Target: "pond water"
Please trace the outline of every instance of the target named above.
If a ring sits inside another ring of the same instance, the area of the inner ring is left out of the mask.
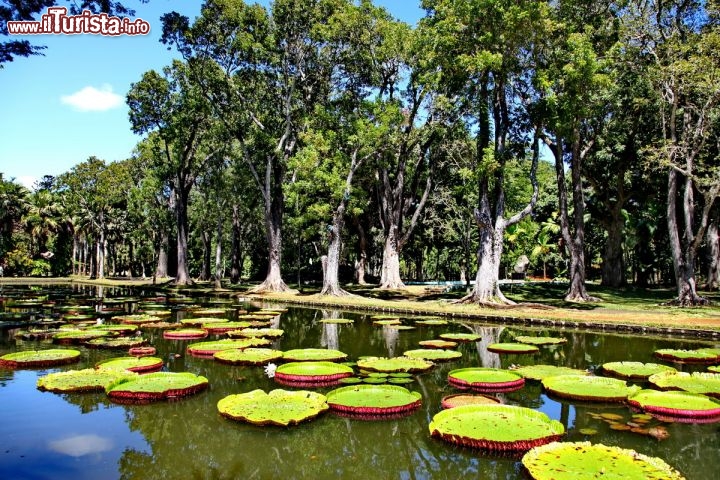
[[[453,369],[477,366],[506,368],[512,365],[550,364],[597,370],[604,362],[624,360],[654,362],[653,351],[659,348],[694,348],[714,345],[697,340],[587,332],[490,325],[458,320],[443,326],[422,326],[408,331],[373,326],[370,314],[289,307],[278,322],[285,334],[273,344],[273,349],[332,348],[346,352],[352,361],[362,356],[398,356],[407,350],[419,348],[418,343],[447,332],[475,332],[482,336],[481,341],[459,345],[461,360],[439,364],[427,373],[417,375],[409,388],[422,394],[422,407],[407,417],[380,421],[365,421],[342,417],[330,412],[308,422],[286,428],[253,426],[220,417],[215,404],[225,396],[259,388],[268,391],[282,387],[266,376],[262,367],[231,366],[184,353],[190,341],[164,341],[161,330],[146,331],[145,336],[164,360],[166,371],[187,371],[208,377],[210,389],[182,400],[144,405],[113,404],[104,394],[57,394],[36,390],[37,379],[50,372],[90,367],[102,359],[126,355],[124,351],[79,348],[83,353],[81,363],[56,368],[0,371],[0,479],[162,479],[174,478],[223,479],[337,478],[346,479],[455,479],[460,478],[525,479],[519,460],[491,456],[429,437],[428,423],[439,410],[442,396],[460,392],[447,384],[447,373]],[[720,464],[720,424],[653,423],[665,427],[670,436],[664,440],[626,431],[618,431],[590,414],[615,413],[629,419],[632,413],[625,405],[594,405],[556,400],[545,394],[538,382],[528,381],[520,391],[499,395],[504,403],[537,409],[566,425],[565,441],[585,440],[632,449],[647,455],[661,457],[691,480],[717,479],[712,466]],[[93,298],[127,295],[141,296],[144,292],[82,287],[5,287],[0,292],[0,320],[7,321],[21,311],[35,319],[51,315],[64,301],[94,303]],[[542,348],[536,355],[498,354],[487,352],[486,345],[526,333],[567,337],[567,344]],[[24,328],[6,328],[0,331],[0,355],[20,350],[58,348],[49,341],[25,341],[16,337]],[[54,300],[56,305],[11,307],[8,298],[32,298]],[[172,310],[171,322],[190,315],[180,301],[167,304]],[[354,319],[354,324],[324,324],[319,320],[336,317]],[[597,435],[587,436],[579,431],[586,428],[597,429]],[[214,302],[212,298],[192,299],[195,304]],[[123,308],[134,309],[137,304],[127,303]],[[316,389],[323,394],[332,388]]]

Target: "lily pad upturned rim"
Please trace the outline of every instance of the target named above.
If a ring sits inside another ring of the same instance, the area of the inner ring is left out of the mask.
[[[221,415],[237,421],[241,421],[260,426],[272,425],[285,427],[307,421],[316,417],[329,409],[325,395],[316,392],[300,390],[292,391],[277,389],[268,392],[258,389],[249,392],[227,396],[218,401],[217,408]]]
[[[481,367],[469,367],[453,370],[448,373],[448,381],[453,387],[464,389],[471,388],[476,390],[489,392],[494,391],[506,391],[519,389],[524,386],[525,380],[523,376],[513,371],[501,369]]]
[[[357,361],[358,368],[373,372],[393,373],[395,372],[419,373],[429,370],[434,367],[434,363],[429,361],[415,358],[405,357],[395,357],[391,358],[383,357],[366,357]]]
[[[456,350],[436,349],[414,349],[403,352],[403,356],[437,362],[451,361],[459,359],[462,357],[462,353]]]
[[[540,381],[547,377],[561,375],[590,375],[589,371],[569,367],[550,365],[538,364],[540,365],[532,365],[520,366],[515,368],[511,368],[511,371],[517,372],[525,378],[531,380]]]
[[[109,398],[120,403],[143,403],[181,397],[192,395],[205,389],[210,385],[207,378],[188,372],[156,372],[138,376],[131,380],[121,379],[112,383],[106,387],[106,392]]]
[[[49,349],[45,350],[29,350],[11,353],[0,357],[0,367],[15,369],[20,368],[40,368],[71,364],[80,360],[81,352],[73,349]]]
[[[720,419],[720,401],[704,395],[680,391],[661,391],[649,389],[644,389],[627,398],[627,403],[648,413],[674,417],[703,418],[711,417]]]
[[[505,405],[466,405],[440,411],[434,416],[429,426],[431,436],[443,439],[448,442],[479,449],[501,452],[512,452],[525,451],[536,446],[559,440],[565,432],[564,426],[559,421],[551,419],[542,412],[524,407]]]
[[[463,343],[475,342],[481,340],[481,335],[473,333],[444,333],[439,335],[440,339]]]
[[[358,384],[335,389],[327,393],[327,402],[331,410],[362,415],[389,415],[416,410],[421,406],[422,400],[421,394],[399,386],[384,384],[380,385],[364,384]]]
[[[685,480],[682,475],[660,458],[646,456],[633,450],[601,444],[592,444],[588,442],[554,442],[549,444],[533,448],[523,456],[522,463],[531,478],[535,480],[587,480],[594,479],[610,474],[614,474],[612,478],[627,478],[627,480]],[[622,461],[622,465],[617,468],[613,468],[618,461]],[[588,458],[586,452],[594,453],[594,457]],[[554,463],[558,464],[556,469],[549,470]],[[569,468],[569,465],[577,465],[577,468]]]
[[[447,395],[441,399],[441,407],[444,409],[456,408],[460,406],[469,405],[503,404],[500,400],[493,396],[475,393],[476,394],[462,393],[455,394]]]
[[[606,377],[594,376],[572,375],[560,375],[543,378],[542,383],[543,387],[549,392],[559,397],[575,400],[588,401],[615,402],[624,402],[628,396],[638,391],[642,388],[638,386],[628,386],[625,380]]]
[[[80,370],[72,370],[50,373],[39,378],[36,385],[39,390],[57,393],[75,393],[102,392],[110,384],[120,379],[131,379],[137,377],[137,373],[121,370],[88,368]]]
[[[338,318],[334,319],[323,319],[319,321],[319,323],[328,324],[353,324],[355,320],[344,318]]]
[[[161,321],[161,318],[157,316],[145,314],[139,314],[135,315],[126,315],[116,316],[112,319],[127,324],[137,325],[145,323],[156,322]]]
[[[128,353],[129,355],[138,357],[151,356],[156,354],[157,352],[156,348],[152,346],[141,346],[139,347],[133,347],[129,348]]]
[[[342,362],[349,356],[341,351],[333,349],[311,348],[304,348],[300,349],[292,349],[284,352],[284,360],[290,362],[313,361]]]
[[[539,348],[534,345],[523,343],[504,342],[502,343],[494,343],[487,346],[487,350],[494,353],[523,354],[531,354],[539,352]]]
[[[179,329],[163,331],[163,338],[173,340],[195,339],[199,339],[204,338],[208,336],[208,331],[204,329],[196,328],[182,328]]]
[[[514,338],[515,342],[534,345],[541,345],[545,346],[550,345],[557,345],[567,343],[567,339],[563,337],[535,336],[519,335]]]
[[[148,343],[146,339],[139,337],[120,337],[110,338],[102,337],[88,340],[83,344],[89,348],[108,349],[124,349],[142,346]]]
[[[119,357],[106,360],[99,362],[95,365],[95,369],[105,369],[129,371],[139,373],[146,373],[160,370],[163,366],[163,361],[161,358],[149,356],[129,356],[127,357]]]
[[[245,338],[243,339],[224,339],[190,344],[186,347],[186,351],[192,355],[203,356],[211,356],[219,351],[229,349],[242,349],[252,347],[256,347],[269,345],[271,343],[269,340],[260,338]]]
[[[224,350],[217,352],[213,355],[214,359],[221,363],[236,365],[263,365],[283,358],[283,351],[266,348],[254,348],[250,347],[245,349],[236,349]]]
[[[449,349],[457,347],[458,343],[452,341],[440,339],[434,339],[432,340],[423,340],[418,342],[421,347],[428,348],[432,348]]]
[[[306,362],[292,362],[283,364],[277,367],[274,374],[274,380],[282,382],[297,382],[307,384],[331,382],[335,382],[342,378],[352,376],[354,373],[351,367],[328,361],[310,361]]]
[[[697,393],[720,398],[720,374],[709,372],[695,372],[691,373],[674,371],[676,372],[662,372],[650,376],[648,380],[652,385],[661,390],[680,390],[693,393]]]
[[[658,349],[653,353],[656,357],[678,363],[687,363],[710,364],[720,362],[720,354],[714,353],[701,348],[701,349],[690,350],[680,349]]]
[[[676,368],[665,365],[653,363],[647,363],[631,361],[621,361],[617,362],[609,362],[602,365],[603,373],[620,378],[641,379],[648,379],[650,376],[660,372],[676,372]]]

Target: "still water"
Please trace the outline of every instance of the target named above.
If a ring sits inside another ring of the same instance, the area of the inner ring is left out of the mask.
[[[447,384],[447,373],[453,369],[477,366],[506,368],[512,365],[549,364],[596,370],[605,362],[624,360],[654,362],[653,351],[659,348],[694,348],[714,345],[699,340],[498,326],[457,320],[443,326],[419,326],[412,330],[396,330],[373,325],[370,314],[290,307],[280,318],[279,325],[286,333],[271,347],[282,350],[297,348],[333,348],[348,353],[350,361],[362,356],[396,356],[446,332],[473,332],[482,335],[482,341],[458,345],[464,357],[457,361],[439,364],[431,371],[417,376],[409,388],[423,394],[422,408],[407,417],[382,421],[361,421],[327,413],[309,422],[286,428],[253,426],[220,417],[215,404],[223,397],[260,388],[266,391],[282,387],[266,376],[262,367],[231,366],[185,354],[185,347],[192,341],[164,341],[161,330],[145,331],[144,336],[156,347],[167,371],[187,371],[208,377],[210,389],[182,400],[144,405],[116,405],[103,394],[57,394],[36,390],[36,379],[50,372],[91,367],[100,360],[125,355],[125,351],[78,348],[84,353],[79,364],[40,370],[0,370],[0,478],[5,479],[381,479],[526,479],[518,459],[493,457],[471,449],[457,447],[430,437],[428,426],[443,396],[459,392]],[[720,424],[699,424],[662,423],[670,435],[665,441],[626,431],[611,430],[608,424],[589,415],[597,413],[616,413],[629,419],[631,411],[623,405],[591,405],[548,398],[538,382],[528,381],[523,389],[499,396],[504,403],[539,409],[566,426],[566,441],[584,440],[633,449],[647,455],[661,457],[691,480],[717,479],[716,465],[720,465]],[[127,295],[142,296],[144,292],[82,287],[4,287],[0,309],[5,321],[11,312],[36,312],[40,316],[52,314],[52,307],[10,308],[7,299],[43,296],[60,304],[71,301],[97,304],[98,298]],[[497,354],[486,351],[487,344],[511,340],[517,334],[562,336],[568,339],[567,344],[542,348],[538,355]],[[0,355],[20,350],[55,348],[49,341],[27,341],[16,338],[22,327],[0,330]],[[181,299],[168,304],[174,321],[189,315]],[[339,317],[353,319],[354,324],[325,324],[319,320]],[[191,299],[192,303],[216,306],[219,299]],[[597,435],[587,436],[579,432],[584,428],[598,429]],[[132,303],[123,305],[126,310],[137,308]]]

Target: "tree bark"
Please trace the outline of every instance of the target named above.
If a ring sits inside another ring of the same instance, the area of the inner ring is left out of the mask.
[[[218,289],[222,288],[222,244],[223,224],[223,220],[221,215],[218,219],[217,230],[216,248],[215,257],[215,264],[214,287]]]
[[[606,229],[608,235],[603,256],[602,273],[602,277],[601,284],[615,288],[626,285],[625,266],[623,251],[624,229],[624,220],[619,208],[614,208],[611,212],[610,218],[606,224]]]
[[[354,217],[354,222],[358,232],[358,246],[357,259],[355,263],[355,280],[358,285],[367,285],[365,278],[367,259],[367,240],[365,230],[360,221],[357,217]]]
[[[189,188],[184,186],[184,179],[180,178],[177,187],[175,191],[178,196],[175,207],[177,223],[177,263],[176,284],[181,285],[186,285],[193,284],[189,274],[187,257],[188,251],[188,221],[187,208],[188,204]]]
[[[718,217],[717,215],[710,224],[706,234],[706,239],[709,258],[707,279],[705,288],[710,291],[719,289],[720,283],[720,233],[718,230]]]
[[[169,238],[169,233],[163,229],[163,230],[160,234],[160,241],[157,247],[157,263],[155,271],[155,277],[160,278],[164,278],[168,276],[168,260]]]
[[[320,295],[343,296],[348,295],[348,292],[341,288],[339,284],[339,269],[341,245],[341,234],[344,222],[342,216],[344,211],[344,207],[341,212],[336,212],[334,216],[332,225],[328,227],[329,240],[328,253],[324,256],[323,273],[323,285]]]
[[[198,280],[203,281],[208,281],[211,275],[210,271],[211,251],[211,242],[210,233],[205,230],[201,231],[202,251],[202,259],[200,275],[199,274]]]
[[[232,232],[231,255],[231,269],[230,280],[231,284],[239,284],[241,275],[240,254],[240,230],[239,207],[237,204],[233,204],[232,223]]]
[[[398,225],[391,225],[386,236],[383,254],[383,258],[381,270],[380,288],[385,289],[401,289],[405,287],[400,275],[400,267],[399,256],[400,252],[398,234]]]

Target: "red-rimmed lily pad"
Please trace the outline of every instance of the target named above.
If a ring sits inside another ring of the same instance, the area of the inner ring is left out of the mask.
[[[124,349],[141,346],[145,344],[146,340],[140,337],[121,337],[119,338],[96,338],[85,342],[85,345],[91,348],[110,349]]]
[[[223,324],[227,323],[235,325],[234,329],[235,328],[239,328],[236,322],[229,321],[225,318],[209,317],[198,317],[194,318],[186,318],[181,320],[180,323],[184,326],[189,326],[198,327],[206,325],[210,326],[212,324]]]
[[[631,396],[627,400],[630,405],[652,414],[677,418],[712,418],[720,420],[720,402],[716,399],[700,394],[678,391],[660,391],[647,389],[642,390]]]
[[[332,410],[341,412],[372,416],[387,415],[413,411],[420,407],[422,399],[421,393],[407,390],[403,387],[392,385],[371,385],[366,384],[343,387],[330,391],[327,395],[327,403]]]
[[[218,316],[223,316],[228,313],[229,310],[222,308],[202,308],[200,309],[194,310],[193,314],[200,316],[211,316],[209,317]]]
[[[338,350],[330,349],[306,348],[308,349],[293,349],[284,352],[284,360],[290,362],[315,361],[338,362],[343,361],[347,358],[347,354]]]
[[[234,331],[239,337],[246,338],[262,337],[267,338],[279,338],[284,334],[284,330],[280,329],[270,328],[245,328]],[[233,332],[228,332],[229,337]]]
[[[146,323],[156,322],[161,321],[161,318],[157,316],[145,314],[137,314],[131,315],[116,316],[112,319],[127,324],[136,325],[140,325]]]
[[[518,373],[527,379],[540,381],[547,377],[561,375],[589,375],[589,371],[562,366],[546,365],[540,364],[542,365],[531,365],[512,368],[510,369]]]
[[[623,361],[619,362],[611,362],[601,365],[605,374],[621,378],[640,379],[646,379],[653,375],[663,372],[677,372],[675,368],[669,366],[653,363],[646,363],[630,361]]]
[[[96,369],[128,370],[126,371],[141,373],[145,373],[159,371],[163,366],[163,362],[160,358],[148,356],[140,357],[130,356],[128,357],[121,357],[108,360],[96,364]]]
[[[649,377],[649,382],[657,388],[663,390],[680,390],[688,392],[707,395],[720,398],[720,374],[707,372],[696,372],[692,373],[682,372],[662,372]]]
[[[63,344],[77,344],[102,337],[115,336],[114,332],[103,330],[72,330],[68,331],[61,331],[52,336],[54,343]]]
[[[463,393],[459,394],[455,394],[444,396],[441,401],[441,406],[445,409],[454,408],[467,405],[477,405],[500,404],[500,400],[492,396],[480,394],[470,394]]]
[[[457,347],[457,342],[447,340],[437,339],[432,340],[425,340],[418,342],[420,346],[427,348],[449,349]]]
[[[522,463],[532,479],[537,480],[587,480],[603,478],[633,480],[684,480],[683,476],[660,458],[650,457],[628,449],[587,442],[556,442],[534,448],[523,456]]]
[[[504,343],[496,343],[488,345],[487,350],[494,353],[522,354],[531,354],[539,352],[539,348],[533,345],[522,343],[515,343],[508,342]]]
[[[137,325],[123,324],[102,324],[100,325],[93,325],[86,328],[86,330],[91,330],[110,331],[116,333],[120,335],[127,335],[135,333],[139,330]]]
[[[373,372],[382,372],[387,373],[400,372],[417,373],[429,370],[435,365],[432,362],[418,358],[400,357],[389,358],[379,357],[367,357],[356,361],[359,368]]]
[[[612,378],[592,376],[570,375],[559,375],[546,378],[542,380],[543,387],[549,392],[563,398],[586,401],[611,402],[624,402],[628,396],[633,394],[642,389],[638,386],[628,386],[624,380]]]
[[[50,349],[35,351],[37,350],[24,351],[7,354],[0,357],[0,367],[13,369],[22,368],[42,368],[70,364],[79,361],[81,353],[80,351],[69,349]]]
[[[525,379],[518,373],[507,370],[491,368],[473,367],[453,370],[448,373],[448,382],[453,386],[457,388],[464,389],[471,388],[475,390],[486,392],[503,392],[516,390],[524,387]]]
[[[50,391],[56,393],[85,392],[104,391],[107,386],[120,379],[133,379],[139,375],[135,373],[119,370],[114,370],[82,369],[51,373],[39,378],[37,382],[37,388],[44,391]]]
[[[309,391],[289,391],[277,389],[267,393],[260,389],[245,393],[226,396],[218,402],[217,407],[222,416],[235,420],[242,421],[256,425],[267,425],[288,426],[312,419],[329,409],[325,395]]]
[[[176,329],[182,325],[174,322],[161,321],[153,322],[143,323],[137,326],[143,330],[161,330]]]
[[[264,348],[247,348],[240,350],[234,349],[221,351],[214,354],[214,359],[222,363],[237,365],[264,365],[279,360],[283,358],[283,351]]]
[[[441,339],[446,340],[463,343],[468,342],[475,342],[480,340],[481,336],[477,334],[471,333],[444,333],[439,335]]]
[[[664,360],[680,363],[688,363],[711,364],[720,362],[720,352],[709,349],[697,349],[693,350],[675,349],[659,349],[654,352],[655,356]]]
[[[320,323],[329,324],[350,324],[354,323],[354,320],[345,318],[337,318],[335,319],[326,319],[320,320]]]
[[[556,337],[540,336],[536,337],[532,336],[524,336],[517,336],[513,339],[519,343],[535,345],[556,345],[566,343],[568,339],[561,337]]]
[[[291,362],[278,366],[274,374],[274,379],[282,383],[297,383],[309,384],[335,382],[342,378],[352,376],[354,373],[352,368],[341,364],[327,361],[303,361],[301,362]]]
[[[566,430],[560,422],[550,419],[546,414],[529,408],[505,405],[467,405],[440,411],[433,418],[429,427],[431,435],[449,442],[474,448],[499,452],[521,452],[537,446],[559,440]]]
[[[209,384],[205,377],[186,372],[158,372],[141,375],[131,380],[121,379],[116,381],[106,387],[106,393],[112,400],[120,402],[142,403],[192,395],[207,388]]]
[[[169,330],[163,332],[163,338],[173,340],[182,340],[199,339],[204,338],[208,336],[208,331],[203,329],[195,328],[180,328],[182,329]]]
[[[449,361],[456,360],[462,357],[462,353],[454,350],[434,349],[416,349],[403,352],[404,357],[417,358],[437,362]]]
[[[138,357],[151,356],[156,354],[156,348],[151,346],[142,346],[136,347],[129,348],[128,353],[129,355]]]
[[[187,352],[193,355],[204,356],[211,356],[220,351],[231,349],[242,349],[252,347],[260,347],[272,344],[269,340],[261,338],[245,338],[243,339],[225,339],[213,341],[194,343],[187,346]]]
[[[248,337],[243,337],[237,334],[240,330],[253,326],[253,322],[247,321],[223,321],[225,322],[208,323],[204,323],[200,326],[212,334],[220,334],[227,333],[230,338],[246,338]]]

